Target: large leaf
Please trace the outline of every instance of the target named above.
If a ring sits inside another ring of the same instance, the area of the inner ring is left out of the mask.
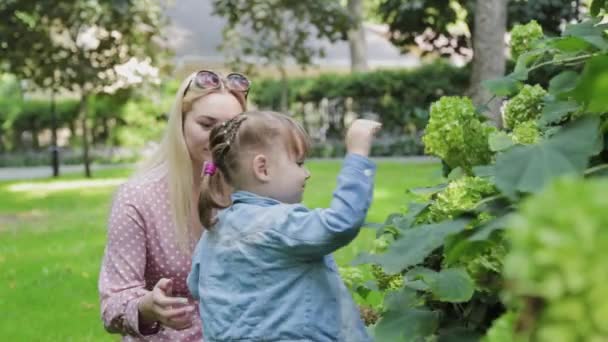
[[[518,92],[522,85],[522,83],[512,75],[508,75],[503,77],[495,79],[483,81],[482,85],[492,93],[498,96],[509,96]]]
[[[557,75],[550,80],[548,90],[550,94],[557,95],[571,91],[576,87],[577,80],[579,75],[575,71],[567,70]]]
[[[438,329],[439,313],[420,307],[421,301],[414,290],[405,289],[404,290],[387,294],[385,301],[386,311],[374,329],[374,339],[378,342],[407,342],[424,341],[426,337],[433,334]]]
[[[495,173],[494,166],[495,165],[481,165],[473,167],[473,172],[475,176],[480,177],[493,177]]]
[[[563,33],[563,36],[570,36],[579,37],[598,48],[602,50],[608,49],[608,43],[604,37],[604,32],[608,26],[607,24],[598,24],[599,20],[588,20],[580,23],[567,25]]]
[[[546,102],[543,108],[539,122],[540,125],[546,125],[560,121],[569,114],[578,110],[582,107],[575,101],[549,101],[551,102]]]
[[[542,48],[541,48],[526,52],[519,56],[517,60],[513,72],[508,76],[514,79],[519,81],[523,81],[528,80],[529,66],[534,62],[548,50],[548,45],[547,47],[544,43]]]
[[[461,327],[456,327],[458,328],[454,328],[442,330],[439,331],[439,337],[437,342],[476,342],[480,340],[482,336],[479,332],[469,329]]]
[[[375,255],[363,253],[358,256],[353,262],[354,265],[368,263],[373,263],[380,264],[386,272],[394,274],[400,272],[408,267],[419,264],[432,252],[436,249],[442,246],[447,236],[458,233],[464,230],[470,219],[462,218],[452,221],[448,221],[436,224],[422,225],[414,227],[402,233],[400,237],[391,244],[386,252],[382,254]]]
[[[597,143],[599,119],[595,117],[585,117],[566,126],[552,137],[536,145],[517,146],[497,156],[495,167],[495,181],[498,188],[507,196],[515,197],[519,191],[526,193],[539,191],[550,181],[556,177],[566,174],[581,174],[587,165]]]
[[[499,217],[490,221],[478,228],[474,234],[469,237],[469,241],[480,241],[487,240],[491,236],[494,231],[505,229],[508,223],[512,216],[512,214],[508,214]]]
[[[587,41],[579,37],[570,36],[558,38],[552,41],[551,45],[556,48],[563,52],[568,53],[579,53],[585,50],[591,46]]]
[[[405,278],[409,281],[421,280],[428,285],[428,289],[432,294],[435,299],[446,302],[460,303],[470,300],[474,292],[474,282],[463,268],[450,268],[444,269],[439,272],[424,268],[417,268],[407,273]]]
[[[515,145],[515,143],[510,135],[503,131],[497,131],[490,133],[488,139],[490,150],[496,152],[503,151]]]
[[[411,202],[408,207],[407,213],[403,214],[391,214],[386,220],[384,225],[381,225],[380,229],[377,232],[377,237],[385,233],[387,227],[394,227],[399,232],[407,230],[411,228],[415,221],[418,215],[419,215],[429,206],[430,202],[423,203]]]
[[[600,113],[608,112],[608,88],[608,55],[601,55],[591,58],[586,64],[575,90],[573,92],[574,98],[580,102],[586,104],[586,110],[591,112]]]

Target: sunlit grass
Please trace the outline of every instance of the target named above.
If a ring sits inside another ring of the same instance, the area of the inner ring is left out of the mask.
[[[110,202],[116,185],[128,177],[130,169],[98,171],[92,180],[83,179],[78,175],[69,175],[57,180],[48,180],[0,183],[0,311],[3,315],[0,321],[0,335],[4,341],[101,341],[116,340],[117,336],[108,335],[103,329],[100,321],[97,288],[97,278],[106,238],[106,223]],[[374,202],[367,218],[367,222],[382,222],[388,214],[402,209],[410,199],[405,189],[434,184],[439,177],[439,167],[435,164],[408,165],[390,162],[379,163]],[[315,161],[308,164],[312,174],[304,196],[304,203],[310,207],[323,207],[329,204],[340,162],[330,161]],[[365,229],[354,242],[336,253],[338,265],[345,266],[360,252],[369,250],[375,231]]]

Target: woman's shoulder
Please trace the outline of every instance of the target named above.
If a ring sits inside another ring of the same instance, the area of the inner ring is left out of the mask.
[[[125,182],[118,187],[116,195],[118,197],[127,197],[136,202],[141,202],[147,198],[159,199],[167,196],[168,192],[167,176],[153,171],[151,172],[137,173],[133,175]]]

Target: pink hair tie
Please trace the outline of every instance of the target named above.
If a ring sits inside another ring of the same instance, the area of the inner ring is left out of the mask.
[[[217,166],[212,162],[208,162],[208,161],[204,163],[203,170],[204,175],[209,175],[211,176],[215,174],[217,170]]]

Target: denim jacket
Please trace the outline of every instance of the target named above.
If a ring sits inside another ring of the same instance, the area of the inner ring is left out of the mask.
[[[203,326],[204,342],[233,341],[316,341],[365,342],[371,340],[360,317],[359,311],[339,274],[331,253],[346,245],[356,237],[365,218],[372,199],[375,164],[361,155],[349,154],[345,158],[329,208],[311,210],[300,204],[287,204],[248,192],[240,191],[233,193],[233,205],[219,212],[217,224],[204,233],[194,252],[191,272],[188,277],[188,287],[193,296],[200,300],[199,307]]]

